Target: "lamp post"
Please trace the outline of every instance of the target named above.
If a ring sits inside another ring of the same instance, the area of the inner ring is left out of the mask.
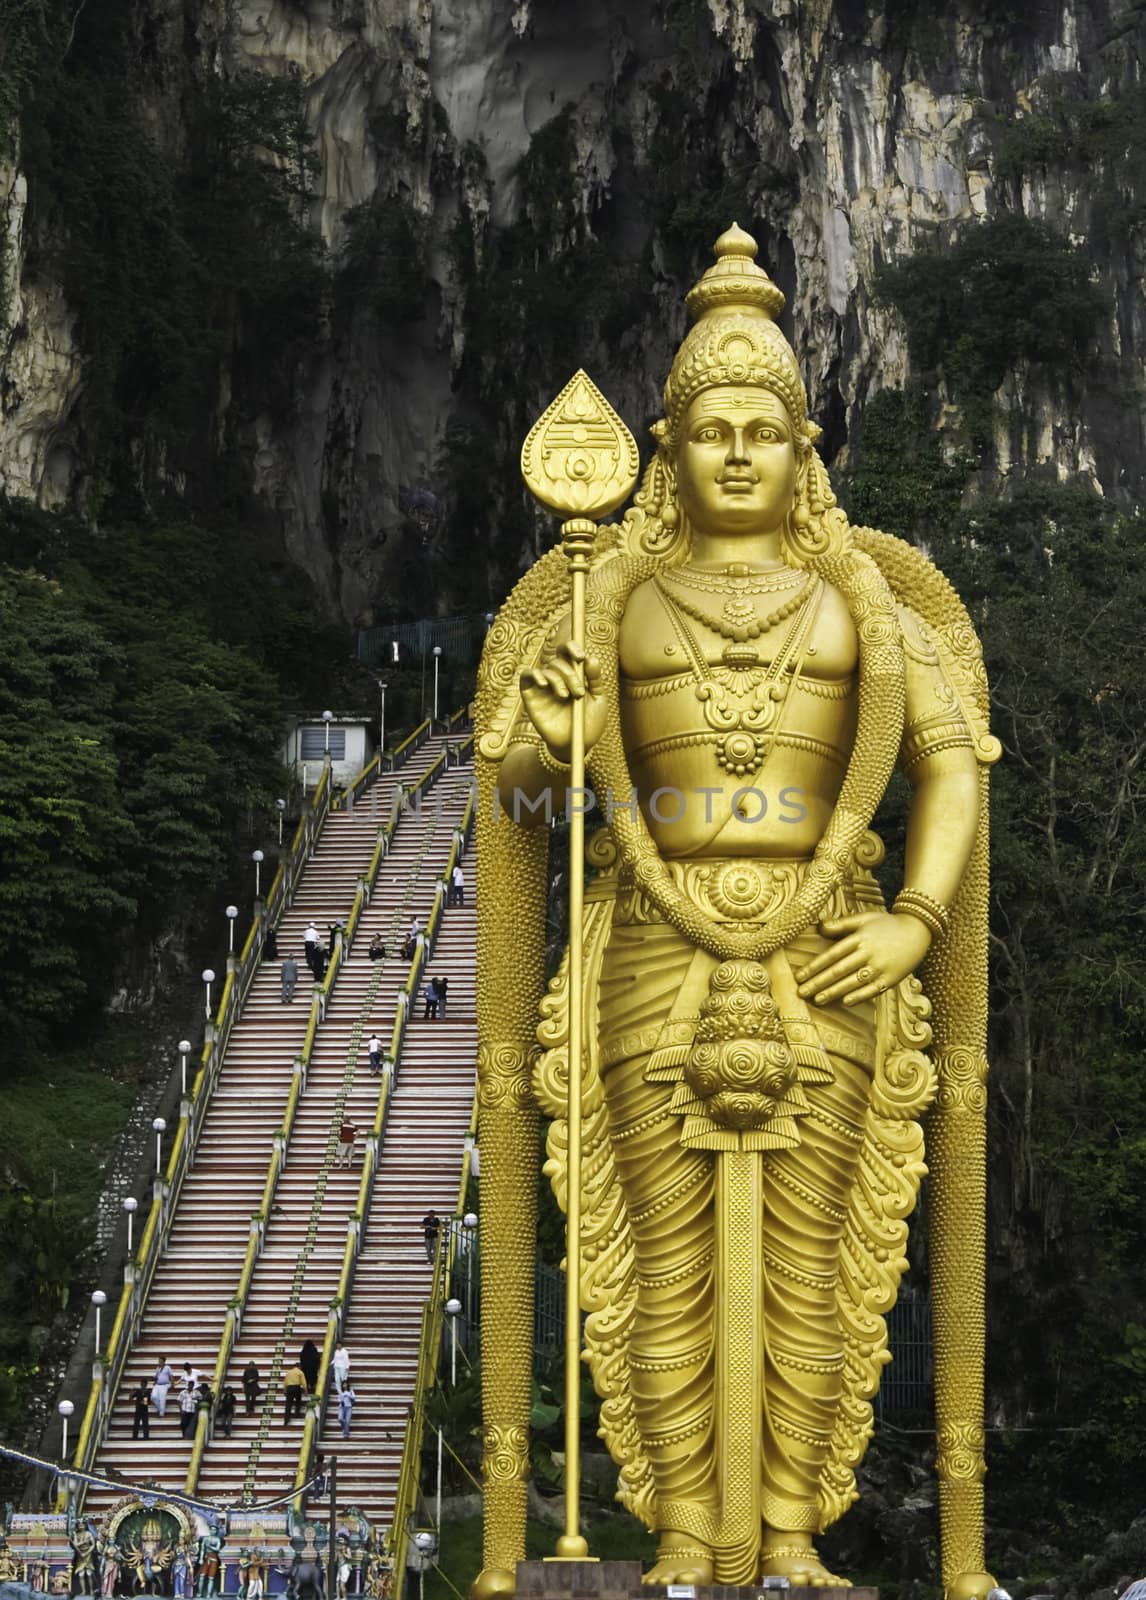
[[[385,741],[385,705],[387,681],[379,678],[376,682],[380,692],[380,721],[379,744],[379,775],[382,771],[383,754]]]
[[[181,1095],[184,1099],[187,1094],[187,1065],[188,1057],[192,1049],[191,1041],[186,1039],[179,1041],[177,1048],[181,1058]]]
[[[419,1556],[418,1566],[419,1584],[419,1600],[424,1600],[424,1572],[426,1565],[431,1564],[438,1543],[433,1533],[424,1530],[416,1534],[414,1542]]]
[[[462,1224],[465,1234],[466,1276],[466,1315],[472,1321],[474,1313],[472,1301],[472,1280],[474,1247],[479,1219],[475,1212],[470,1211],[463,1215]]]
[[[133,1233],[134,1215],[138,1207],[138,1200],[132,1196],[123,1199],[122,1206],[127,1216],[127,1253],[130,1260],[133,1253]]]
[[[234,949],[234,935],[235,921],[238,915],[238,907],[232,904],[225,907],[225,916],[229,923],[228,936],[228,955],[233,957]]]
[[[434,659],[434,688],[433,711],[434,724],[437,724],[439,713],[439,666],[442,649],[440,645],[434,645],[432,652]]]
[[[91,1302],[95,1309],[95,1349],[98,1358],[101,1347],[101,1317],[102,1307],[106,1304],[107,1298],[106,1293],[98,1289],[91,1294]]]
[[[261,897],[261,865],[264,859],[264,853],[261,849],[257,849],[252,852],[252,860],[255,866],[255,900],[258,901]]]
[[[205,988],[205,1014],[209,1024],[211,1017],[211,987],[215,980],[216,975],[213,969],[205,968],[201,975]]]
[[[166,1129],[166,1122],[163,1117],[155,1117],[152,1123],[152,1128],[156,1136],[156,1166],[155,1170],[157,1179],[161,1175],[162,1143],[162,1136]]]
[[[450,1298],[445,1305],[445,1310],[450,1319],[451,1335],[451,1386],[456,1387],[457,1337],[457,1322],[462,1309],[461,1301],[455,1298]]]
[[[68,1422],[74,1412],[74,1404],[68,1400],[63,1400],[58,1403],[57,1409],[62,1421],[62,1438],[61,1459],[66,1462],[68,1454]]]
[[[325,709],[322,713],[322,719],[324,723],[324,759],[329,765],[330,759],[330,726],[333,719],[333,712]]]
[[[278,844],[280,851],[283,843],[283,837],[284,817],[287,803],[285,799],[281,798],[275,800],[275,804],[278,814]]]

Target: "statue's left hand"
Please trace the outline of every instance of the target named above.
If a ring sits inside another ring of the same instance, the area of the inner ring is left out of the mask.
[[[917,967],[929,949],[931,934],[924,924],[911,915],[874,912],[824,920],[820,925],[821,933],[836,942],[795,973],[801,997],[823,1004],[842,998],[845,1005],[854,1005],[872,998],[897,984]]]

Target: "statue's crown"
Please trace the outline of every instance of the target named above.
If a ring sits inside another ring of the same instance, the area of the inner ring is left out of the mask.
[[[684,409],[696,394],[715,385],[746,384],[767,388],[783,401],[801,438],[812,441],[820,431],[806,421],[807,400],[795,353],[773,318],[784,308],[785,296],[756,262],[757,242],[735,222],[715,241],[715,261],[685,297],[695,322],[678,350],[664,390],[665,422],[654,427],[654,435],[671,447]]]
[[[686,304],[694,320],[698,321],[714,312],[733,311],[748,315],[763,314],[771,320],[784,308],[785,296],[755,261],[758,251],[757,242],[734,221],[716,241],[714,246],[715,262],[687,294]]]

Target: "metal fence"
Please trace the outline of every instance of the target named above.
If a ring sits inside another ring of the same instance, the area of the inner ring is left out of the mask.
[[[892,1360],[884,1369],[878,1395],[873,1402],[876,1418],[930,1414],[933,1409],[933,1379],[934,1375],[931,1303],[926,1291],[910,1287],[901,1290],[898,1300],[887,1317],[888,1342]]]
[[[397,667],[416,667],[439,646],[443,661],[467,665],[476,662],[488,625],[486,617],[477,615],[463,615],[447,618],[422,619],[415,622],[382,624],[358,631],[356,652],[359,663],[372,668]],[[398,649],[397,660],[394,656],[395,644]]]

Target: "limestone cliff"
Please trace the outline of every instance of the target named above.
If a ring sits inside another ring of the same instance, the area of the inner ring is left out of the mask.
[[[1088,361],[1042,371],[1029,348],[999,374],[980,473],[1043,470],[1136,502],[1143,492],[1141,190],[1132,148],[1141,131],[1144,13],[1135,0],[950,0],[583,0],[233,0],[144,0],[123,12],[135,109],[165,162],[195,163],[195,131],[185,115],[189,85],[233,80],[247,69],[300,87],[317,160],[305,170],[305,208],[325,247],[322,314],[281,371],[269,336],[254,337],[233,308],[230,336],[214,349],[209,417],[154,446],[146,414],[133,416],[114,444],[145,502],[232,510],[279,524],[286,545],[346,620],[365,621],[383,597],[487,607],[554,531],[524,504],[514,464],[523,429],[580,360],[638,430],[657,413],[658,384],[683,325],[682,293],[705,261],[711,238],[734,216],[758,235],[764,262],[782,287],[829,458],[844,468],[873,394],[911,381],[916,353],[897,307],[876,294],[878,272],[968,225],[1006,213],[1053,226],[1066,249],[1088,245],[1102,310],[1088,339]],[[0,485],[55,505],[72,500],[93,515],[93,488],[108,472],[87,413],[96,359],[42,244],[70,225],[45,192],[29,202],[18,143],[0,181],[7,214],[7,310],[0,431]],[[960,414],[940,374],[938,427],[957,430]],[[82,10],[71,26],[79,50],[87,23]],[[223,457],[232,487],[217,487]]]

